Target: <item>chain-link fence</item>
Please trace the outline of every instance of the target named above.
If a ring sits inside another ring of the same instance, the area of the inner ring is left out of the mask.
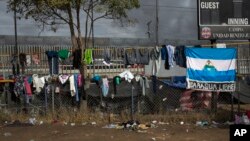
[[[46,83],[39,93],[34,93],[30,96],[22,95],[17,97],[14,92],[14,83],[10,82],[5,82],[1,83],[1,93],[0,102],[1,110],[19,113],[32,113],[45,115],[52,112],[55,115],[59,115],[63,112],[69,113],[75,111],[86,113],[111,113],[119,116],[125,113],[128,117],[133,118],[137,115],[157,115],[182,114],[189,112],[203,112],[208,113],[215,112],[220,110],[227,111],[233,115],[233,112],[245,111],[241,109],[249,103],[249,90],[250,58],[250,51],[248,45],[237,45],[238,51],[237,71],[239,78],[237,82],[237,91],[234,93],[222,93],[202,92],[190,90],[186,90],[185,87],[181,87],[170,85],[176,77],[160,78],[145,76],[145,70],[143,66],[129,67],[125,66],[122,58],[118,54],[121,48],[129,48],[127,47],[97,47],[93,54],[96,60],[93,64],[87,66],[85,84],[78,87],[78,96],[71,96],[70,85],[69,81],[62,85],[57,79],[52,79]],[[20,46],[18,50],[28,55],[39,54],[40,63],[31,62],[26,68],[25,75],[39,74],[40,77],[48,75],[49,71],[48,60],[45,51],[49,50],[53,50],[57,51],[63,49],[72,49],[68,46],[64,47],[38,46]],[[0,58],[1,62],[1,73],[4,78],[8,78],[12,73],[11,59],[14,46],[4,46],[0,48],[1,52]],[[130,82],[123,80],[118,84],[114,83],[114,77],[126,70],[130,70],[133,74],[147,77],[148,87],[145,80],[142,82],[134,80]],[[70,75],[79,73],[79,70],[73,69],[71,62],[72,58],[68,60],[59,63],[59,74],[66,74]],[[102,86],[92,79],[96,74],[103,76],[108,76],[108,92],[104,95]],[[109,50],[113,53],[111,60],[116,63],[110,66],[103,65],[102,60],[103,50]],[[152,48],[143,48],[147,50]],[[33,87],[31,91],[35,91]]]

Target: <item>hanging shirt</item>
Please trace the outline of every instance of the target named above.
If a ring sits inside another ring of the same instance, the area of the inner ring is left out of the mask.
[[[89,65],[90,64],[93,62],[92,49],[86,49],[84,53],[84,61],[87,62],[85,63]]]
[[[145,50],[141,49],[136,49],[136,62],[137,64],[148,65],[149,63],[149,52],[146,48]]]
[[[43,77],[39,78],[37,74],[33,74],[32,77],[33,83],[33,87],[34,87],[36,92],[39,93],[40,93],[42,88],[44,87],[45,83],[45,78]]]
[[[125,52],[125,58],[124,59],[125,65],[133,65],[137,63],[136,60],[136,50],[134,49],[127,49]]]
[[[58,57],[62,60],[63,60],[67,59],[70,55],[70,54],[69,50],[65,49],[61,50],[59,50],[58,53]]]

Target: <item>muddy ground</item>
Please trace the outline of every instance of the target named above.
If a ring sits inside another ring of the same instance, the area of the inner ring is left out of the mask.
[[[151,128],[144,130],[134,130],[122,129],[106,128],[102,128],[106,125],[73,125],[50,124],[46,124],[31,126],[12,126],[0,125],[0,141],[229,141],[229,127],[225,127],[203,126],[197,126],[194,124],[183,124],[183,125],[179,124],[171,124],[157,125],[157,127]]]

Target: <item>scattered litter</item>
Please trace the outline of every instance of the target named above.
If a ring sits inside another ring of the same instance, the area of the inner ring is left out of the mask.
[[[75,123],[72,123],[69,125],[74,126],[75,126]]]
[[[179,123],[182,125],[185,123],[182,121]]]
[[[31,125],[35,125],[37,121],[36,122],[36,118],[29,118],[28,123],[33,124]]]
[[[145,130],[149,128],[149,127],[144,124],[141,124],[137,127],[140,129],[141,129]]]
[[[167,96],[166,98],[161,99],[164,101],[166,101],[167,100]]]
[[[156,141],[156,138],[153,137],[152,140],[155,141]]]
[[[186,129],[187,134],[189,131],[189,129]]]
[[[152,123],[155,124],[158,122],[155,120],[153,120]]]
[[[137,130],[138,133],[147,133],[147,130]]]
[[[87,125],[87,122],[83,122],[82,124],[83,126]]]
[[[96,122],[91,122],[92,125],[96,125]]]
[[[55,124],[59,123],[59,121],[58,120],[54,120],[50,123]]]
[[[107,125],[101,128],[117,128],[117,125],[115,124],[110,124],[108,125]]]
[[[5,124],[8,124],[8,121],[5,121]]]
[[[53,133],[51,134],[58,134],[60,132],[56,130],[51,132]]]
[[[206,121],[197,121],[196,124],[196,126],[203,126],[201,127],[206,126],[208,125],[208,122]]]
[[[164,85],[160,85],[159,88],[161,90],[163,86]]]
[[[13,122],[6,125],[8,127],[20,127],[33,126],[34,124],[29,123],[25,123],[18,121],[20,120],[17,120],[13,121]]]
[[[67,125],[68,123],[67,122],[63,122],[63,125]]]
[[[13,135],[9,132],[7,132],[3,134],[5,137],[8,137]]]
[[[157,123],[160,125],[169,125],[168,121],[167,123],[163,122],[162,122]]]
[[[130,121],[120,124],[123,125],[125,129],[134,130],[138,129],[138,125],[140,124],[139,121],[130,120]]]
[[[40,120],[39,125],[42,125],[43,123],[43,121],[41,121]]]
[[[151,124],[150,127],[152,128],[156,128],[158,127],[154,124]]]

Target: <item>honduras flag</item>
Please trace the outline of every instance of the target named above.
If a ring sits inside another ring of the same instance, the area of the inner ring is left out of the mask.
[[[231,91],[235,91],[235,80],[236,68],[235,70],[236,64],[236,49],[234,48],[187,48],[185,49],[187,64],[187,87],[188,89],[192,89],[210,91],[223,91],[227,92]]]

